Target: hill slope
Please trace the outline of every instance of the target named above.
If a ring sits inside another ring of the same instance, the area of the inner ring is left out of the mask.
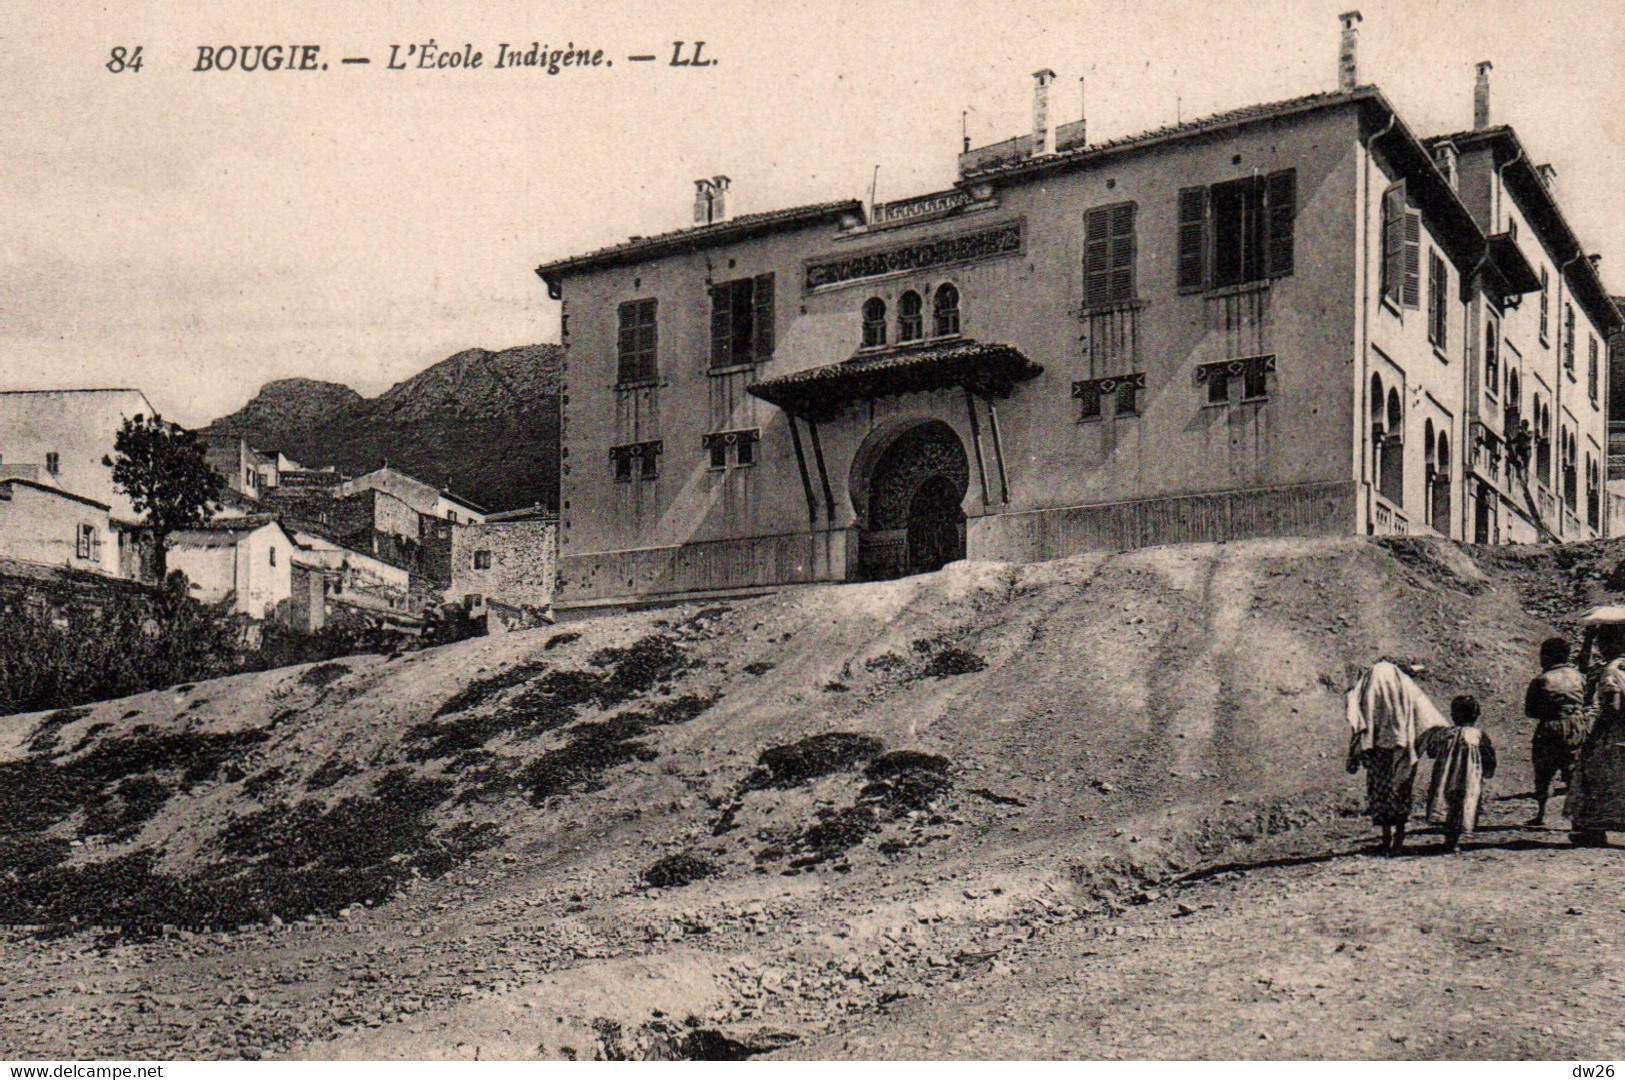
[[[1520,694],[1547,623],[1531,613],[1600,597],[1617,548],[1472,554],[1444,543],[1344,538],[1172,547],[1027,566],[964,564],[901,582],[801,589],[737,604],[636,613],[424,651],[244,676],[0,725],[0,922],[51,925],[124,924],[118,932],[80,931],[55,944],[15,933],[0,940],[14,995],[0,1054],[410,1056],[724,1056],[773,1051],[821,1056],[1291,1054],[1258,1033],[1312,1032],[1298,1052],[1358,1056],[1424,1054],[1598,1056],[1621,1002],[1597,1003],[1554,1043],[1484,1009],[1528,1010],[1530,988],[1569,969],[1518,967],[1569,932],[1523,904],[1523,876],[1550,883],[1597,874],[1607,852],[1563,864],[1494,862],[1492,849],[1410,873],[1355,859],[1370,829],[1353,816],[1362,783],[1343,774],[1343,692],[1352,671],[1385,654],[1411,663],[1435,700],[1477,692],[1504,762],[1498,793],[1528,791]],[[1493,1033],[1425,1044],[1410,1033],[1449,1029],[1461,1007],[1432,986],[1446,969],[1463,985],[1499,980],[1470,1006]],[[1364,993],[1386,986],[1407,1002],[1403,1032]],[[1502,857],[1543,859],[1540,838],[1505,833]],[[1382,957],[1375,983],[1356,987],[1350,963]],[[1530,809],[1515,798],[1491,809],[1497,828]],[[1395,937],[1421,917],[1445,936]],[[1515,925],[1518,949],[1484,946]]]
[[[242,409],[209,425],[207,432],[243,433],[256,448],[281,450],[308,467],[335,466],[354,475],[375,468],[382,459],[426,480],[446,486],[496,511],[538,504],[556,505],[558,466],[558,392],[562,345],[533,345],[498,351],[468,349],[440,362],[370,400],[347,387],[303,378],[268,382]]]

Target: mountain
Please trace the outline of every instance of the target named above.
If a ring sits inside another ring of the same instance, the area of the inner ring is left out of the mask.
[[[343,385],[307,379],[286,379],[267,383],[243,408],[210,424],[204,433],[242,434],[259,450],[279,450],[309,468],[332,466],[354,475],[374,468],[383,460],[426,481],[442,485],[495,511],[541,504],[557,508],[559,391],[563,346],[542,344],[492,351],[476,347],[457,353],[370,400]]]

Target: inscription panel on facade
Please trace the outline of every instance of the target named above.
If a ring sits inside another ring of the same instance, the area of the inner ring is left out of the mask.
[[[807,263],[805,270],[804,288],[808,293],[898,274],[998,257],[1020,255],[1023,249],[1023,221],[1015,220],[986,229],[876,251]]]

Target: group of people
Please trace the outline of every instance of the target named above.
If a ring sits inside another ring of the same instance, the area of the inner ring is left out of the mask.
[[[1498,765],[1494,743],[1478,725],[1481,706],[1471,694],[1458,695],[1451,703],[1449,721],[1401,668],[1386,659],[1373,665],[1347,694],[1347,713],[1351,731],[1346,767],[1349,774],[1367,770],[1367,813],[1382,830],[1382,850],[1387,854],[1401,854],[1412,809],[1415,777],[1423,757],[1435,760],[1426,802],[1426,820],[1442,829],[1445,851],[1455,850],[1462,836],[1475,832],[1482,807],[1485,781],[1494,777]],[[1607,830],[1625,830],[1625,622],[1599,622],[1588,627],[1578,666],[1571,662],[1571,644],[1561,636],[1547,639],[1540,648],[1541,673],[1530,682],[1525,698],[1525,715],[1535,722],[1532,747],[1537,812],[1530,826],[1543,826],[1553,781],[1560,776],[1568,787],[1562,813],[1570,819],[1570,842],[1583,846],[1605,844]]]

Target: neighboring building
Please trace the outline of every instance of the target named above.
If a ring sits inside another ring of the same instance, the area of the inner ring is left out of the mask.
[[[0,467],[35,466],[37,481],[108,506],[113,519],[129,523],[138,519],[128,497],[114,487],[111,467],[103,463],[113,455],[115,439],[124,421],[138,415],[153,416],[155,411],[140,390],[132,389],[0,391]]]
[[[470,501],[385,465],[373,471],[339,484],[335,494],[339,497],[351,496],[367,490],[382,491],[404,502],[421,514],[459,524],[484,521],[485,509]]]
[[[387,607],[406,608],[410,597],[410,571],[376,558],[347,548],[314,531],[291,526],[287,530],[293,543],[292,561],[295,566],[320,571],[326,595],[343,596],[367,596],[377,600]]]
[[[119,543],[113,533],[107,505],[26,479],[14,478],[0,481],[0,558],[33,562],[115,576],[119,575]]]
[[[953,189],[872,208],[848,201],[743,217],[631,242],[537,268],[564,309],[567,345],[558,607],[819,581],[881,578],[933,569],[960,557],[1033,561],[1087,550],[1265,535],[1418,533],[1489,542],[1603,536],[1600,500],[1608,373],[1591,351],[1621,324],[1546,185],[1508,155],[1522,149],[1511,129],[1488,126],[1487,97],[1473,132],[1424,144],[1377,89],[1354,82],[1352,25],[1346,25],[1340,90],[1236,111],[1101,145],[1085,145],[1081,123],[1048,128],[1049,71],[1037,74],[1034,135],[964,154]],[[1528,499],[1501,450],[1508,395],[1538,422]]]
[[[270,517],[219,520],[200,527],[175,532],[169,537],[168,564],[171,570],[183,570],[191,584],[191,596],[205,604],[214,604],[230,599],[234,611],[258,619],[286,619],[291,590],[290,568],[293,562],[294,544],[278,523]]]
[[[557,542],[557,521],[528,509],[505,514],[491,514],[485,522],[453,529],[450,557],[451,573],[445,599],[462,604],[471,614],[486,613],[489,628],[516,629],[551,621]]]

